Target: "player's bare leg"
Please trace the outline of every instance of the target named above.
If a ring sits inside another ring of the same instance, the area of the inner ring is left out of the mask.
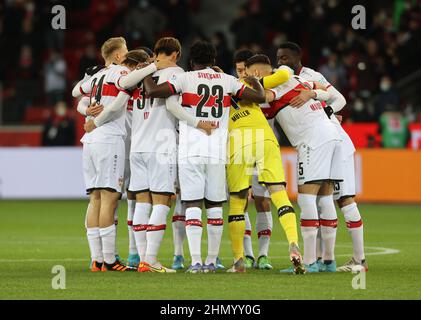
[[[320,229],[322,249],[322,257],[323,263],[318,266],[322,269],[319,271],[336,272],[336,265],[334,252],[337,228],[337,217],[335,205],[333,199],[333,182],[329,181],[325,181],[321,186],[318,195],[319,195],[318,206],[320,209]]]
[[[201,243],[203,229],[202,226],[202,200],[195,200],[193,201],[184,201],[184,205],[186,206],[186,233],[188,241],[189,249],[191,256],[191,264],[186,273],[201,273],[202,271]]]
[[[137,251],[135,238],[133,228],[133,223],[134,213],[136,205],[136,194],[130,191],[127,191],[127,223],[129,242],[129,253],[127,261],[128,265],[132,267],[137,267],[140,261],[140,258]]]
[[[212,202],[205,199],[205,204],[207,216],[207,223],[208,245],[208,253],[207,257],[203,266],[203,272],[207,273],[216,271],[217,259],[219,252],[222,237],[223,227],[223,212],[222,203]]]
[[[140,257],[140,261],[144,261],[145,259],[147,245],[146,232],[149,220],[149,217],[152,206],[152,199],[148,190],[143,192],[136,193],[136,203],[135,210],[133,218],[133,229],[136,245],[137,251]]]
[[[89,205],[88,205],[85,223],[87,233],[87,237],[89,245],[91,256],[91,263],[92,261],[91,270],[94,271],[100,271],[103,263],[102,245],[101,241],[99,223],[99,216],[101,203],[100,194],[99,190],[92,190],[89,195],[90,199]]]
[[[273,225],[273,221],[271,209],[271,198],[257,196],[255,195],[254,197],[257,214],[256,219],[256,228],[258,236],[258,244],[259,250],[257,264],[257,268],[265,270],[269,270],[273,268],[268,259],[268,253],[270,241],[271,234]]]
[[[342,272],[350,272],[354,266],[360,266],[366,270],[364,271],[368,271],[368,266],[365,260],[363,230],[363,222],[356,203],[354,197],[350,196],[351,197],[343,197],[337,200],[338,205],[344,215],[348,231],[351,236],[353,244],[353,258],[348,262],[344,265],[338,268],[337,271]]]

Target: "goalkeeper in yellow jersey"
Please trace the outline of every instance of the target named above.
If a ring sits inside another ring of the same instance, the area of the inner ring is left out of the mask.
[[[230,194],[229,207],[229,230],[234,257],[234,264],[227,272],[245,272],[243,239],[245,230],[245,220],[244,215],[247,205],[248,191],[251,185],[254,169],[257,169],[259,183],[266,185],[269,191],[272,202],[276,208],[280,222],[286,234],[289,245],[290,259],[293,264],[295,273],[304,273],[305,270],[301,263],[301,256],[298,246],[298,237],[296,219],[296,215],[286,192],[286,186],[279,145],[274,134],[258,104],[245,101],[237,101],[239,108],[231,108],[229,128],[230,133],[227,172],[227,181]],[[290,75],[286,70],[280,70],[272,75],[262,79],[263,85],[268,88],[275,87],[289,80]],[[246,61],[246,72],[248,65],[259,63],[259,59],[263,59],[262,55],[255,55]],[[263,63],[267,63],[266,59]]]

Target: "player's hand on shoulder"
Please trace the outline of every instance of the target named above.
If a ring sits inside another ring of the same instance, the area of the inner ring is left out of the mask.
[[[217,126],[214,122],[208,121],[199,121],[197,128],[204,130],[207,134],[208,135],[210,135],[212,132],[212,130],[217,128]]]
[[[90,132],[92,132],[96,127],[94,122],[93,119],[91,119],[85,123],[84,126],[84,130],[89,133]]]
[[[156,65],[158,70],[163,69],[170,67],[174,67],[178,66],[173,62],[168,60],[160,60],[155,62]]]
[[[104,107],[103,105],[98,104],[95,102],[94,102],[87,108],[86,112],[87,116],[91,116],[95,117],[97,116],[103,111]]]
[[[244,80],[246,83],[251,84],[255,83],[259,83],[259,79],[254,75],[249,75],[251,76],[247,76]]]
[[[300,89],[294,89],[294,91],[299,92],[300,92],[299,95],[296,96],[289,102],[290,106],[297,108],[300,107],[306,103],[310,99],[315,97],[315,93],[312,90],[299,88]]]

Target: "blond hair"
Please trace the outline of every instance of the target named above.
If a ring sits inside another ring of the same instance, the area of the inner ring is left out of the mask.
[[[108,60],[115,51],[121,48],[126,45],[126,40],[122,37],[113,37],[105,41],[101,48],[101,53],[104,60]]]

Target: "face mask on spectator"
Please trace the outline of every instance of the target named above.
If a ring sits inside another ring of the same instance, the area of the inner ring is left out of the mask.
[[[381,80],[380,87],[381,91],[385,92],[389,90],[391,86],[391,83],[387,80],[383,80],[382,82]]]

